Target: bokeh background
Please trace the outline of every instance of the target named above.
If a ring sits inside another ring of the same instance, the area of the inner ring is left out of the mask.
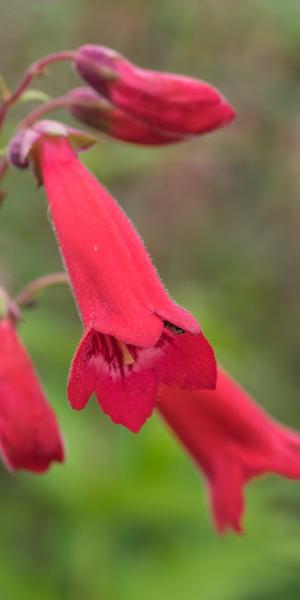
[[[83,158],[121,202],[140,231],[172,295],[198,316],[221,361],[247,388],[262,406],[283,422],[300,429],[300,235],[300,5],[298,0],[121,0],[0,0],[0,70],[12,88],[29,62],[49,52],[91,42],[115,47],[143,66],[185,73],[206,79],[220,88],[240,114],[233,126],[212,135],[171,148],[147,149],[132,147],[103,138],[98,146]],[[218,538],[211,525],[202,478],[155,415],[137,437],[110,423],[92,401],[85,412],[74,414],[66,403],[65,388],[69,362],[82,330],[69,291],[63,287],[43,294],[36,309],[26,313],[20,332],[37,366],[50,400],[58,414],[68,448],[67,463],[38,478],[28,474],[9,475],[1,468],[0,521],[0,600],[167,600],[278,600],[298,600],[300,596],[300,485],[273,477],[253,482],[247,492],[246,535]],[[35,276],[60,269],[60,261],[47,213],[43,190],[37,191],[30,172],[12,172],[7,180],[9,196],[0,213],[0,280],[14,293]],[[47,79],[36,82],[34,86],[57,95],[78,82],[67,64],[53,67]],[[0,142],[3,146],[29,104],[14,110]]]

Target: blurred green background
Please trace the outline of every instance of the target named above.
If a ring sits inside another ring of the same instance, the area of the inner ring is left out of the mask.
[[[198,316],[221,361],[273,416],[300,430],[300,243],[299,238],[300,216],[300,4],[298,0],[151,0],[8,0],[0,0],[0,70],[12,88],[28,64],[44,54],[90,42],[115,47],[143,66],[185,73],[206,79],[221,89],[240,114],[234,125],[213,135],[169,149],[138,149],[102,138],[100,145],[83,158],[121,202],[141,232],[165,282],[175,298]],[[82,330],[69,291],[62,288],[44,293],[36,309],[26,313],[21,332],[61,423],[68,449],[67,463],[38,478],[28,474],[9,475],[1,468],[0,521],[0,600],[183,600],[300,600],[300,484],[271,477],[253,483],[247,492],[246,536],[218,538],[210,522],[203,483],[196,470],[155,415],[137,437],[110,423],[92,401],[83,413],[72,413],[64,394],[69,362]],[[29,172],[14,172],[6,179],[9,196],[0,213],[0,278],[13,294],[34,277],[60,268],[60,261],[47,213],[43,190],[37,191]],[[53,67],[48,79],[36,82],[34,86],[57,95],[78,83],[67,64]],[[3,146],[26,106],[14,111],[1,139]]]

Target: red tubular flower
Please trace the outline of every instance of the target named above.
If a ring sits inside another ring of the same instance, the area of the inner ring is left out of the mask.
[[[66,139],[45,137],[40,140],[35,152],[38,164],[44,183],[52,217],[62,256],[69,274],[74,293],[82,318],[85,331],[72,363],[68,387],[68,395],[72,406],[77,409],[83,409],[93,391],[104,410],[114,422],[123,424],[133,431],[137,431],[152,412],[156,398],[159,382],[174,383],[190,389],[215,388],[216,372],[213,352],[193,316],[170,299],[157,274],[140,238],[120,207],[104,188],[86,169],[79,161]]]
[[[64,458],[63,445],[54,412],[47,403],[30,359],[17,336],[14,326],[9,318],[2,318],[0,322],[0,453],[4,462],[8,468],[14,470],[23,469],[39,473],[47,470],[53,461],[63,462]]]
[[[158,72],[140,68],[131,63],[118,53],[106,47],[93,45],[84,45],[75,54],[75,67],[80,76],[98,92],[110,100],[110,102],[125,112],[155,128],[165,132],[187,136],[203,134],[223,126],[232,121],[235,115],[234,110],[223,96],[217,89],[205,82],[189,77],[167,73]]]
[[[154,129],[117,108],[102,96],[92,90],[91,88],[86,87],[84,88],[77,88],[68,93],[67,97],[69,101],[69,111],[75,118],[97,130],[101,131],[114,138],[123,141],[141,145],[158,146],[174,143],[186,139],[184,136],[167,134]]]
[[[241,522],[244,507],[243,488],[247,481],[266,472],[272,472],[291,479],[300,479],[300,435],[282,426],[271,419],[234,380],[221,370],[218,374],[218,383],[215,392],[204,391],[190,392],[164,386],[160,390],[158,408],[162,416],[206,476],[210,492],[213,515],[217,529],[221,532],[230,527],[237,532],[242,531]]]

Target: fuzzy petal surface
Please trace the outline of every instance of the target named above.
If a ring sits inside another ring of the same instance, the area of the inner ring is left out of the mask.
[[[98,182],[80,162],[65,139],[43,138],[39,144],[39,165],[42,173],[54,226],[63,260],[68,271],[76,300],[86,329],[92,328],[138,346],[147,347],[154,346],[162,333],[162,319],[171,320],[180,327],[193,331],[200,330],[197,322],[190,314],[172,301],[163,286],[139,236],[123,211],[102,185]]]

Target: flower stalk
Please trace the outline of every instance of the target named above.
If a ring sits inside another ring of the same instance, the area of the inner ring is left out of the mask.
[[[69,279],[66,273],[62,272],[56,272],[54,273],[45,275],[35,279],[25,286],[14,299],[16,305],[21,308],[27,307],[31,307],[35,304],[36,298],[41,292],[50,287],[63,284],[69,284]]]
[[[27,128],[33,125],[37,121],[45,115],[53,111],[67,107],[69,105],[69,101],[67,96],[61,96],[59,97],[53,98],[39,105],[24,118],[19,125],[19,129]]]
[[[49,65],[63,61],[71,61],[74,57],[74,52],[70,51],[63,51],[50,54],[38,60],[30,65],[17,85],[14,91],[10,94],[6,94],[3,100],[2,105],[0,108],[0,129],[4,122],[8,111],[10,107],[16,104],[22,95],[27,89],[34,78],[43,75]]]
[[[8,169],[9,169],[9,165],[8,161],[6,157],[2,157],[1,159],[0,157],[0,187],[2,182],[2,181],[7,173]],[[6,195],[6,194],[5,190],[1,190],[1,186],[0,189],[0,208],[1,206],[3,201]]]

